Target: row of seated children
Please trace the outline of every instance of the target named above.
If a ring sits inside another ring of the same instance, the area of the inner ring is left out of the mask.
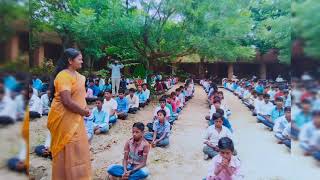
[[[218,91],[215,85],[211,84],[208,86],[206,82],[208,80],[203,80],[201,83],[204,89],[208,94],[208,96],[213,96],[209,98],[212,102],[213,99],[210,112],[210,116],[206,117],[208,121],[209,126],[205,133],[204,140],[204,144],[203,151],[205,160],[212,158],[212,163],[208,170],[208,174],[205,179],[207,180],[224,179],[244,179],[243,173],[241,169],[241,164],[239,159],[236,155],[236,150],[234,149],[233,136],[233,131],[231,125],[229,121],[225,115],[225,111],[221,107],[221,103],[220,99],[224,99],[223,96],[223,92]],[[210,89],[214,89],[214,91],[209,94]]]
[[[284,144],[291,149],[290,129],[291,125],[291,102],[285,104],[284,101],[291,101],[287,93],[279,93],[284,91],[282,90],[278,92],[272,93],[268,87],[273,84],[267,84],[270,85],[266,87],[265,84],[260,81],[253,85],[247,81],[243,80],[238,82],[239,86],[229,90],[231,91],[242,100],[243,103],[252,111],[254,116],[257,116],[257,122],[265,125],[268,129],[273,130],[276,138],[279,144]],[[272,103],[271,101],[271,96],[275,97]]]
[[[90,144],[94,135],[102,134],[106,134],[109,130],[117,121],[117,119],[125,120],[129,113],[136,113],[140,107],[144,107],[149,101],[150,91],[145,87],[144,91],[140,85],[138,87],[137,93],[133,88],[129,90],[129,95],[125,96],[124,90],[120,89],[118,97],[113,98],[112,94],[112,90],[106,90],[104,94],[104,98],[97,98],[95,101],[95,107],[91,111],[90,116],[84,118],[86,128],[89,142]],[[35,148],[35,153],[40,156],[45,157],[51,157],[47,154],[50,154],[48,143],[50,144],[50,135],[48,135],[46,139],[45,145],[40,145]],[[146,92],[148,96],[145,96]]]
[[[140,122],[134,123],[132,129],[132,133],[133,137],[128,140],[125,145],[124,150],[124,156],[123,160],[122,165],[115,164],[111,165],[107,168],[107,172],[109,175],[109,179],[115,179],[119,177],[123,179],[142,179],[146,178],[150,174],[146,166],[149,152],[150,148],[150,143],[152,147],[164,147],[169,145],[169,137],[171,132],[171,128],[173,121],[177,118],[172,114],[179,114],[185,105],[184,87],[182,85],[178,88],[168,96],[165,95],[160,98],[159,103],[160,103],[156,108],[154,113],[154,117],[151,123],[146,124],[150,132],[145,132],[145,125]]]
[[[292,105],[294,109],[292,113],[293,119],[291,130],[294,135],[294,139],[298,138],[300,146],[305,156],[309,156],[311,155],[320,162],[320,108],[319,103],[320,105],[319,90],[318,92],[319,86],[319,81],[313,80],[297,80],[299,79],[291,81],[294,87],[294,90],[292,94],[293,101]]]
[[[8,78],[12,80],[7,80],[7,77],[1,78],[0,83],[0,124],[2,125],[6,125],[15,123],[17,121],[22,121],[24,117],[26,104],[25,106],[25,99],[27,99],[27,89],[25,89],[22,83],[17,81],[13,76],[9,76]],[[11,84],[15,84],[14,86]]]

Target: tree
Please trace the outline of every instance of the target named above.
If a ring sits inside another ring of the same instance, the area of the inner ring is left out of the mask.
[[[287,0],[253,0],[250,4],[250,8],[252,13],[252,17],[254,21],[254,27],[252,33],[252,37],[249,42],[255,45],[259,50],[263,54],[272,48],[275,48],[279,50],[279,57],[280,62],[285,64],[289,64],[291,59],[291,20],[290,22],[291,14],[291,1]]]
[[[320,56],[320,39],[319,35],[320,31],[320,26],[319,22],[320,14],[318,13],[320,10],[320,6],[319,1],[315,0],[296,0],[293,2],[292,9],[293,16],[292,20],[292,24],[293,38],[296,39],[302,39],[304,42],[304,50],[305,54],[311,57],[315,58],[319,58]]]

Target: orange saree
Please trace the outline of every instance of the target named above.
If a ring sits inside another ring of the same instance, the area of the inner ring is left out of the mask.
[[[67,90],[71,92],[71,97],[80,107],[85,108],[86,104],[85,98],[86,94],[85,87],[85,77],[78,73],[75,77],[65,71],[61,71],[56,77],[54,81],[55,91],[54,97],[48,117],[48,121],[47,126],[50,131],[52,139],[51,140],[51,151],[53,159],[52,164],[52,180],[91,180],[91,163],[90,159],[89,146],[84,123],[82,116],[65,108],[61,101],[60,92]]]
[[[27,175],[29,172],[29,112],[28,107],[25,113],[22,127],[22,136],[25,142],[27,147],[25,148],[27,149],[26,153],[26,157],[25,162]]]

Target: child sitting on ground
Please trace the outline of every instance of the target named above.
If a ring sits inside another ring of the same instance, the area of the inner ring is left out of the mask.
[[[141,85],[138,85],[137,88],[136,96],[139,98],[139,107],[143,107],[141,108],[145,107],[147,99]]]
[[[167,146],[169,143],[170,124],[165,118],[166,116],[166,112],[163,110],[159,110],[157,113],[158,117],[156,121],[153,124],[153,133],[151,132],[147,132],[144,137],[145,137],[146,140],[150,142],[153,147],[158,146],[158,147]]]
[[[278,140],[278,143],[281,144],[283,143],[284,144],[289,147],[291,147],[291,141],[289,136],[290,134],[291,133],[287,131],[290,130],[291,124],[291,108],[289,107],[287,107],[283,110],[285,111],[285,115],[280,117],[279,118],[275,120],[275,124],[273,128],[274,134],[275,132],[275,136]]]
[[[234,153],[234,145],[231,138],[226,137],[222,137],[218,142],[219,154],[212,159],[212,165],[210,166],[206,180],[243,180],[244,176],[241,170],[241,164],[239,158],[233,155]]]
[[[48,115],[50,108],[50,100],[49,98],[51,97],[51,93],[50,90],[47,90],[45,94],[42,95],[40,99],[41,99],[42,109],[42,115]]]
[[[319,143],[320,139],[320,111],[318,110],[316,111],[314,111],[312,115],[312,120],[313,121],[309,122],[303,126],[299,135],[300,146],[303,150],[304,151],[304,155],[309,156],[307,155],[312,155],[315,153],[320,151],[320,147]]]
[[[146,99],[146,104],[149,104],[150,100],[150,90],[148,88],[148,84],[144,83],[142,87],[143,87],[143,91],[147,100]]]
[[[149,172],[146,166],[149,151],[150,147],[149,142],[145,140],[143,136],[144,134],[144,129],[145,127],[143,123],[139,122],[136,123],[134,123],[132,129],[132,133],[133,137],[128,140],[125,145],[124,150],[124,155],[122,165],[116,165],[114,164],[109,166],[107,169],[108,176],[110,180],[115,180],[117,176],[118,177],[123,178],[121,179],[138,180],[145,179],[149,174]]]
[[[117,105],[117,101],[112,98],[112,90],[108,90],[106,91],[105,92],[105,97],[104,101],[103,106],[102,105],[103,110],[109,113],[109,123],[113,124],[111,125],[115,124],[118,118],[116,113],[118,104]]]
[[[126,97],[128,100],[129,105],[129,109],[128,113],[130,113],[135,114],[139,109],[139,99],[135,94],[135,90],[134,88],[130,88],[129,91],[129,95],[126,96]]]
[[[155,109],[153,118],[152,122],[147,124],[148,130],[151,132],[153,132],[153,123],[157,120],[158,116],[157,114],[159,110],[164,110],[166,112],[166,116],[165,117],[168,122],[170,119],[170,111],[168,107],[166,105],[166,101],[163,97],[159,99],[159,103],[160,105],[155,108],[157,109]]]
[[[264,99],[263,103],[257,105],[259,106],[256,107],[257,117],[258,122],[260,122],[266,120],[268,118],[270,118],[272,109],[274,108],[274,106],[270,101],[270,95],[266,94],[264,94]]]
[[[29,112],[30,110],[29,114],[31,119],[37,118],[41,118],[42,114],[42,106],[40,98],[34,94],[31,88],[29,90]]]
[[[98,135],[99,134],[103,133],[107,133],[109,129],[109,113],[106,111],[102,109],[103,98],[98,98],[96,101],[96,106],[92,111],[94,118],[93,124],[94,128],[94,134]]]
[[[227,127],[232,133],[233,131],[231,125],[228,119],[224,117],[224,110],[220,109],[216,109],[216,113],[213,114],[213,116],[218,113],[218,115],[219,113],[221,117],[222,115],[223,121],[223,126]],[[216,117],[211,117],[211,118],[208,123],[209,125],[210,126],[214,124],[214,120],[212,120],[218,118]]]
[[[218,144],[219,139],[220,139],[223,137],[227,137],[232,138],[232,134],[230,130],[221,124],[223,124],[222,116],[220,114],[216,113],[211,117],[215,118],[217,119],[213,119],[214,121],[214,125],[210,126],[207,128],[204,140],[205,140],[204,143],[205,145],[203,149],[204,155],[204,159],[206,160],[213,157],[217,155],[219,151]]]
[[[119,119],[125,120],[128,116],[129,106],[128,100],[129,99],[125,98],[124,90],[122,89],[121,89],[118,91],[119,95],[116,99],[118,105],[117,108],[117,115]]]
[[[272,129],[274,125],[274,121],[278,118],[284,115],[283,100],[281,97],[277,97],[275,101],[276,105],[271,111],[270,116],[268,116],[263,120],[261,120],[262,123],[268,127]]]

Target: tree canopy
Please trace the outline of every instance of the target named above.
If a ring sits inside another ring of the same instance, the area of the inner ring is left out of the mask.
[[[169,61],[185,55],[197,54],[203,59],[210,61],[220,60],[224,61],[253,60],[257,49],[264,54],[269,49],[274,48],[279,50],[279,59],[284,63],[290,62],[290,43],[291,37],[290,30],[290,0],[245,0],[241,1],[235,0],[145,0],[74,0],[66,1],[44,0],[31,0],[31,9],[33,29],[35,35],[32,42],[37,42],[36,33],[44,31],[54,31],[58,33],[62,40],[64,48],[75,43],[84,52],[85,56],[91,63],[109,55],[115,55],[129,63],[141,63],[146,67],[155,62],[161,60]]]

